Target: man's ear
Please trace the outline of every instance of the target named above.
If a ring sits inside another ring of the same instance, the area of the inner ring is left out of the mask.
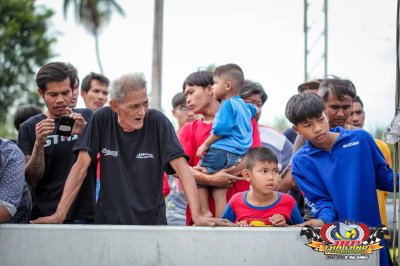
[[[243,169],[242,172],[242,176],[246,181],[250,182],[251,178],[250,173],[248,169]]]
[[[44,100],[44,93],[39,87],[37,90],[40,97]]]
[[[109,104],[112,110],[113,111],[117,113],[117,109],[118,105],[117,101],[113,100],[111,100],[110,99]]]
[[[212,85],[209,85],[204,89],[208,90],[208,95],[213,95],[212,92]]]
[[[324,111],[324,114],[329,124],[329,119],[326,108]]]
[[[176,109],[174,108],[173,107],[172,112],[173,117],[177,118],[176,117]]]
[[[297,135],[301,135],[298,131],[298,127],[295,125],[293,125],[292,128],[296,133]]]

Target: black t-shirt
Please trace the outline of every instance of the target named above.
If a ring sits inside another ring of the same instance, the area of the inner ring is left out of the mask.
[[[168,161],[182,156],[186,157],[170,121],[159,111],[151,109],[146,114],[143,127],[132,132],[124,132],[118,123],[118,116],[108,107],[104,107],[96,111],[79,139],[75,144],[74,151],[87,150],[94,162],[97,154],[101,153],[100,162],[100,191],[96,211],[96,218],[95,223],[102,224],[160,225],[166,225],[165,202],[162,192],[162,179],[164,170],[170,174],[175,173]]]
[[[79,135],[73,135],[67,138],[56,135],[54,130],[47,138],[44,147],[45,169],[44,176],[33,190],[32,196],[34,201],[31,218],[35,219],[39,217],[51,215],[55,212],[61,197],[66,179],[72,167],[76,160],[76,156],[73,152],[73,147]],[[88,174],[65,220],[86,219],[94,219],[95,205],[95,176],[92,171],[88,171]],[[21,124],[18,137],[18,145],[25,155],[31,155],[33,150],[36,137],[35,127],[37,123],[47,118],[45,114],[38,114]],[[84,119],[88,122],[92,115],[91,109],[74,109],[74,112],[81,113]],[[60,119],[55,118],[55,123],[56,129]],[[96,165],[91,165],[92,169]]]

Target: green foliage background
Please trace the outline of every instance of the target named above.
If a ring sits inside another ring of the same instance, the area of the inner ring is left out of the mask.
[[[15,138],[17,132],[13,129],[12,122],[12,107],[20,103],[29,103],[41,106],[36,88],[35,79],[35,73],[39,67],[43,65],[52,57],[51,46],[56,40],[57,37],[48,35],[49,22],[54,12],[43,6],[36,6],[34,0],[4,0],[0,2],[0,111],[0,136],[7,138]]]

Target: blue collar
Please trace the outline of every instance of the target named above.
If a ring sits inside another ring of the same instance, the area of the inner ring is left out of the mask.
[[[346,139],[349,135],[348,130],[346,130],[342,127],[338,126],[339,127],[332,128],[328,131],[334,133],[339,133],[339,137],[336,140],[332,147],[332,151],[343,139]],[[311,154],[319,152],[327,152],[326,150],[318,148],[312,145],[310,141],[308,139],[305,144],[304,149],[306,153]]]

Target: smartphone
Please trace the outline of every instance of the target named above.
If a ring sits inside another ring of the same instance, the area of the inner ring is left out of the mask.
[[[60,121],[57,128],[56,133],[57,135],[66,136],[70,136],[75,122],[75,119],[72,118],[68,116],[61,116]]]

